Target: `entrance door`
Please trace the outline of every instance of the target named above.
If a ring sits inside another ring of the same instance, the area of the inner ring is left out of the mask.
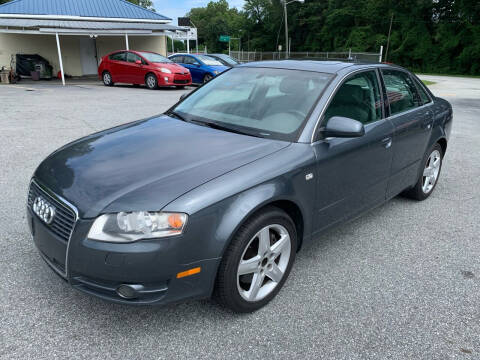
[[[80,37],[80,56],[82,67],[82,71],[83,75],[93,75],[97,74],[97,70],[98,66],[97,61],[96,47],[96,43],[95,39],[84,37]]]

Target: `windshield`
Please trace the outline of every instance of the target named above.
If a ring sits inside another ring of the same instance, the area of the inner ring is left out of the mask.
[[[211,57],[203,55],[197,55],[196,57],[206,65],[215,66],[222,66],[223,64],[219,61]]]
[[[214,56],[217,56],[222,62],[222,60],[226,63],[230,65],[235,65],[239,64],[239,62],[232,58],[226,55],[222,54],[218,54]]]
[[[154,53],[140,52],[139,53],[140,55],[144,57],[147,61],[154,63],[170,63],[173,62],[169,59],[159,54]]]
[[[331,78],[329,74],[307,71],[266,68],[260,68],[238,67],[226,72],[210,81],[186,98],[172,110],[187,121],[199,121],[208,125],[209,123],[250,135],[290,141],[295,141],[302,129],[308,115]]]

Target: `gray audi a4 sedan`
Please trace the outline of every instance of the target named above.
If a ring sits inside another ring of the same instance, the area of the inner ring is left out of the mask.
[[[219,302],[237,312],[250,312],[262,307],[277,295],[287,278],[297,253],[306,242],[319,238],[326,229],[356,216],[400,194],[422,201],[431,195],[438,180],[452,124],[452,108],[448,102],[435,96],[413,75],[401,67],[379,64],[285,60],[281,61],[249,63],[233,68],[185,96],[164,114],[130,123],[87,136],[64,146],[47,157],[35,171],[28,191],[27,218],[33,240],[43,258],[50,267],[76,289],[113,302],[136,305],[163,304],[187,299],[215,297]]]

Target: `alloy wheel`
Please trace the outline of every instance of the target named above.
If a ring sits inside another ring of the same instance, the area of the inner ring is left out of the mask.
[[[155,88],[156,84],[156,79],[151,75],[147,77],[147,86],[151,89]]]
[[[422,184],[422,189],[425,194],[431,192],[438,178],[439,173],[441,164],[441,155],[438,150],[434,150],[430,155],[426,163],[425,167],[423,171]]]
[[[207,74],[208,75],[205,75],[204,79],[204,83],[206,83],[212,79],[213,77],[211,75]]]
[[[253,236],[244,250],[239,263],[237,273],[237,287],[240,294],[244,300],[251,302],[255,302],[264,298],[272,292],[282,280],[288,267],[292,249],[291,240],[290,236],[286,228],[278,224],[273,224],[264,227]]]

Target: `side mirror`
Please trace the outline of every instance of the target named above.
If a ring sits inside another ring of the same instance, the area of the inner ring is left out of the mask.
[[[138,65],[141,65],[142,63],[142,61],[141,60],[137,60],[134,62]]]
[[[189,93],[185,93],[181,95],[179,101],[182,101],[188,94]]]
[[[336,137],[347,138],[360,137],[364,135],[365,131],[364,127],[362,123],[356,120],[345,117],[335,116],[329,119],[325,127],[320,130],[324,138],[329,137]]]

